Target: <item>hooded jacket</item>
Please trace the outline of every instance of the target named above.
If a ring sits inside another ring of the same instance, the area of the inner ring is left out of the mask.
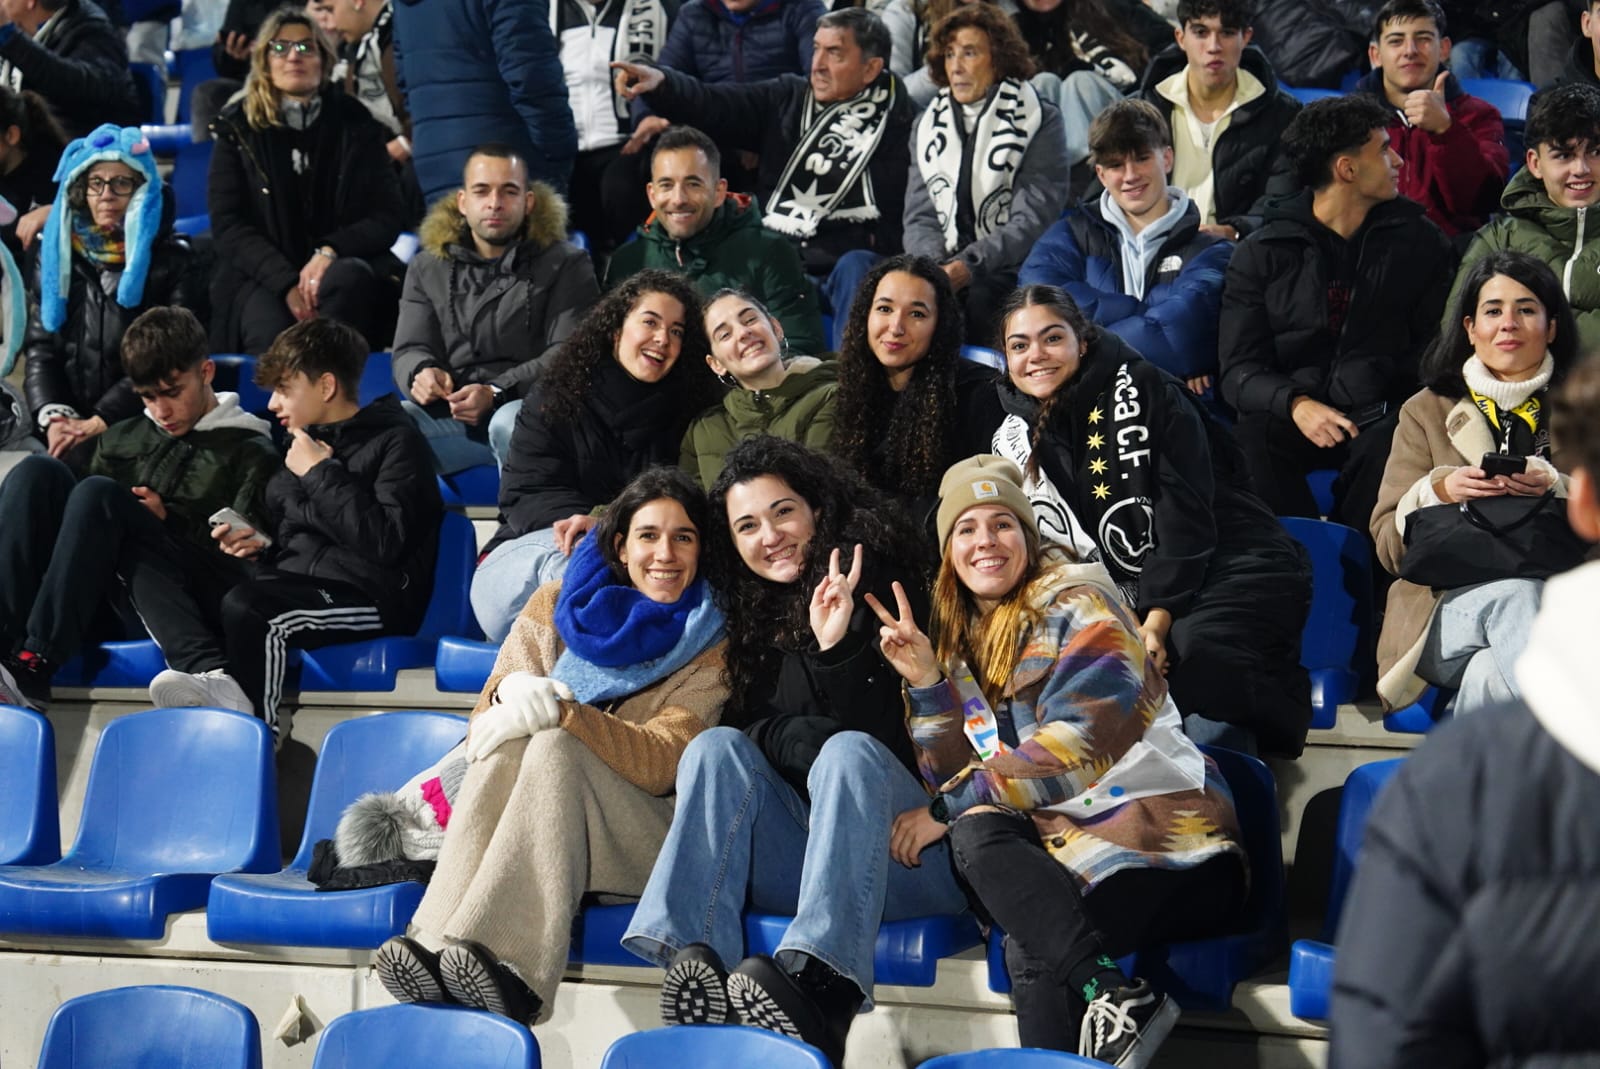
[[[70,137],[87,134],[97,123],[109,121],[119,126],[136,126],[143,118],[143,108],[128,67],[129,57],[122,33],[92,0],[65,0],[38,35],[30,37],[10,21],[0,28],[0,60],[22,75],[22,88],[35,91],[48,100],[55,115]]]
[[[98,414],[108,425],[137,414],[142,406],[123,372],[119,344],[128,325],[147,308],[168,305],[194,306],[186,279],[193,252],[185,239],[172,235],[173,202],[164,187],[149,146],[139,129],[106,125],[66,146],[56,172],[58,191],[50,217],[42,233],[27,327],[25,388],[32,420],[41,433],[52,417],[85,418]],[[70,204],[70,186],[94,165],[106,162],[121,162],[145,180],[131,197],[124,220],[125,263],[119,272],[104,267],[72,249],[72,220],[88,211]]]
[[[1199,213],[1186,198],[1179,218],[1165,235],[1145,271],[1144,298],[1128,294],[1124,283],[1123,242],[1115,226],[1107,220],[1099,200],[1088,202],[1051,226],[1035,245],[1020,271],[1018,285],[1047,284],[1064,288],[1091,320],[1119,337],[1157,366],[1182,379],[1216,372],[1216,335],[1224,273],[1234,247],[1231,242],[1199,232]]]
[[[165,527],[178,540],[201,554],[225,558],[210,535],[209,516],[227,506],[250,518],[265,516],[264,497],[268,482],[283,465],[269,438],[267,421],[241,410],[236,393],[217,393],[217,406],[205,414],[186,435],[174,438],[145,413],[116,423],[94,440],[95,447],[88,473],[108,477],[124,487],[147,486],[160,496],[167,512]]]
[[[386,629],[410,634],[420,626],[432,592],[442,510],[430,449],[396,396],[385,395],[342,422],[305,427],[306,433],[332,447],[333,455],[299,477],[281,464],[266,488],[266,503],[275,539],[268,562],[278,570],[341,582],[357,587],[374,601]]]
[[[1550,200],[1541,181],[1525,167],[1512,177],[1499,201],[1505,213],[1477,232],[1462,259],[1461,268],[1445,309],[1455,308],[1457,289],[1467,267],[1496,250],[1514,250],[1531,254],[1549,265],[1560,280],[1577,318],[1581,351],[1590,352],[1600,347],[1600,239],[1600,211],[1593,220],[1587,214],[1591,209],[1560,208]]]
[[[1233,226],[1242,238],[1260,226],[1264,197],[1291,193],[1299,186],[1281,149],[1281,136],[1302,105],[1281,88],[1271,63],[1258,47],[1245,47],[1239,67],[1260,80],[1266,92],[1234,110],[1212,149],[1215,215],[1219,224]],[[1174,44],[1155,55],[1145,73],[1137,95],[1156,106],[1170,125],[1173,121],[1174,101],[1161,91],[1161,83],[1185,71],[1187,58]],[[1085,199],[1098,195],[1098,183],[1093,183]]]
[[[480,257],[453,196],[437,200],[419,231],[422,250],[408,266],[396,330],[392,366],[396,386],[405,397],[417,372],[431,366],[447,370],[457,386],[479,382],[501,387],[511,400],[520,397],[600,295],[589,255],[566,241],[566,203],[548,185],[536,182],[531,185],[535,203],[524,221],[521,240],[495,259]]]
[[[1222,397],[1241,414],[1263,412],[1288,420],[1294,398],[1303,395],[1344,411],[1385,400],[1398,405],[1417,389],[1419,357],[1436,332],[1455,261],[1449,242],[1416,203],[1400,197],[1374,205],[1361,227],[1346,241],[1320,223],[1312,213],[1312,192],[1308,190],[1266,204],[1263,227],[1238,244],[1230,261],[1223,290],[1218,342]],[[1329,287],[1342,261],[1350,288],[1342,330],[1330,330]]]
[[[1587,994],[1600,986],[1600,838],[1594,834],[1593,817],[1600,809],[1600,711],[1593,680],[1593,643],[1600,600],[1600,564],[1589,564],[1549,581],[1527,647],[1514,667],[1523,702],[1460,718],[1435,728],[1382,792],[1369,820],[1341,928],[1332,995],[1330,1066],[1334,1069],[1398,1069],[1403,1066],[1489,1066],[1525,1069],[1577,1069],[1600,1062],[1600,1019],[1585,1010]]]
[[[771,390],[755,391],[736,386],[728,390],[721,406],[706,411],[690,425],[683,439],[679,466],[696,477],[708,491],[722,470],[727,452],[744,439],[765,433],[824,451],[833,431],[833,409],[838,377],[837,363],[799,356],[788,365],[785,379]]]
[[[642,269],[657,268],[686,274],[702,294],[708,295],[722,288],[739,288],[760,300],[780,322],[793,350],[802,353],[823,352],[826,347],[815,289],[806,276],[794,245],[787,238],[762,228],[759,204],[751,197],[730,193],[704,229],[681,242],[671,236],[653,213],[639,229],[637,239],[620,246],[612,256],[606,275],[606,288],[611,288]]]
[[[1354,91],[1371,96],[1394,114],[1388,127],[1390,146],[1404,161],[1399,173],[1399,193],[1425,206],[1428,216],[1448,236],[1479,229],[1496,209],[1509,169],[1502,117],[1492,105],[1464,91],[1453,73],[1446,78],[1444,98],[1453,123],[1443,134],[1435,135],[1407,123],[1401,110],[1393,108],[1385,95],[1382,70],[1376,68],[1361,79]]]
[[[753,82],[810,70],[816,21],[828,10],[820,0],[760,0],[750,11],[735,15],[719,0],[691,0],[682,6],[656,64],[710,83]]]
[[[1592,40],[1580,34],[1573,43],[1567,59],[1557,79],[1555,84],[1587,84],[1600,89],[1600,75],[1596,75],[1595,54]]]

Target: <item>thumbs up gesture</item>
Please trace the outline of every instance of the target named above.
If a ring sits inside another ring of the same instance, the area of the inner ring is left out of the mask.
[[[1448,71],[1441,69],[1431,89],[1420,89],[1408,93],[1404,99],[1403,112],[1408,123],[1436,136],[1441,135],[1449,129],[1453,121],[1445,102],[1444,92],[1447,81],[1450,76]]]

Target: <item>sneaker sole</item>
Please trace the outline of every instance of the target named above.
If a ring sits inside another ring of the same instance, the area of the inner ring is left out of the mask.
[[[706,1024],[728,1024],[730,1017],[729,997],[722,974],[706,961],[691,960],[674,965],[666,974],[663,981],[660,1002],[660,1012],[663,1023],[669,1025]]]
[[[459,1003],[502,1016],[509,1016],[501,990],[493,969],[469,950],[458,946],[451,946],[441,953],[440,970],[446,992]]]
[[[728,998],[743,1023],[805,1042],[798,1027],[791,1018],[756,980],[736,971],[728,978],[727,989]]]
[[[1145,1069],[1157,1051],[1174,1027],[1182,1012],[1174,1000],[1167,998],[1141,1031],[1137,1040],[1114,1065],[1120,1069]]]
[[[448,1002],[445,990],[424,963],[403,943],[387,943],[378,950],[375,960],[376,973],[385,989],[398,1003]]]

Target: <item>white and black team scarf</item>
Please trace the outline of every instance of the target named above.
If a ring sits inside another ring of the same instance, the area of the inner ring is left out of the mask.
[[[1004,224],[1009,217],[1014,179],[1030,141],[1042,125],[1041,101],[1032,86],[1016,79],[1005,79],[999,85],[978,116],[973,131],[967,131],[948,88],[940,91],[920,118],[915,135],[916,160],[945,236],[947,254],[959,249],[957,199],[963,159],[971,159],[971,196],[973,201],[975,238],[981,239]],[[968,139],[972,140],[971,152],[964,152]]]
[[[653,63],[663,48],[669,27],[668,13],[661,0],[622,0],[622,10],[613,40],[611,59],[616,62]],[[560,0],[550,0],[549,15],[551,29],[559,42],[561,34],[561,11],[566,5]],[[613,82],[612,95],[614,113],[620,121],[630,116],[630,103],[618,93]],[[598,16],[596,24],[603,24],[610,12],[603,12]]]
[[[813,237],[824,218],[858,223],[880,218],[868,167],[879,145],[895,102],[896,79],[886,72],[864,90],[845,101],[820,105],[808,90],[801,117],[799,141],[789,157],[763,221],[767,228],[801,240]]]

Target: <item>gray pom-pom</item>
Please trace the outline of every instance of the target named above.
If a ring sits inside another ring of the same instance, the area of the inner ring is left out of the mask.
[[[402,859],[405,855],[405,836],[408,831],[415,831],[415,817],[397,793],[387,792],[363,794],[345,810],[336,828],[334,841],[341,867],[355,867]]]

